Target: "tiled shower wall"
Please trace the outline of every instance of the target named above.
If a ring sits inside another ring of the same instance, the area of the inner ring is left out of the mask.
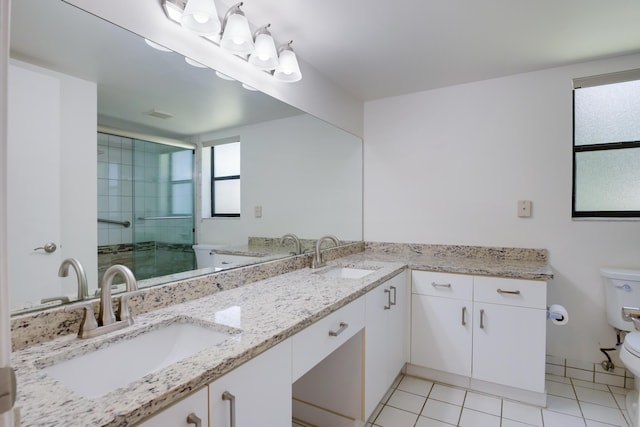
[[[110,265],[123,264],[132,268],[138,280],[195,268],[194,257],[191,247],[193,240],[193,221],[189,219],[144,219],[168,215],[166,187],[161,181],[166,181],[167,168],[162,167],[162,155],[173,148],[158,144],[98,132],[98,218],[131,222],[130,228],[115,224],[98,223],[98,252],[99,278]]]

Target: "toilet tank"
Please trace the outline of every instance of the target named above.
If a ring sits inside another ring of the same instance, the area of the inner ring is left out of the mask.
[[[213,268],[215,267],[213,250],[222,248],[225,245],[213,244],[196,244],[192,246],[192,247],[196,256],[196,263],[198,269],[207,268]]]
[[[634,327],[633,323],[622,319],[621,311],[622,307],[640,307],[640,270],[633,270],[609,268],[601,268],[600,271],[605,291],[606,312],[608,323],[615,328],[626,331],[633,331]]]

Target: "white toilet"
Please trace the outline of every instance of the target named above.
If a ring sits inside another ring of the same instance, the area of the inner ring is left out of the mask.
[[[209,268],[215,268],[214,253],[214,249],[220,249],[225,245],[205,244],[196,244],[192,246],[192,247],[196,256],[196,264],[198,269]]]
[[[625,398],[628,412],[634,427],[640,427],[638,414],[639,410],[640,370],[640,331],[635,330],[633,322],[624,320],[622,316],[622,307],[629,307],[640,308],[640,270],[630,270],[606,268],[600,269],[605,289],[606,311],[608,323],[616,329],[628,332],[620,349],[620,359],[628,370],[633,373],[635,380],[634,390],[630,391]]]

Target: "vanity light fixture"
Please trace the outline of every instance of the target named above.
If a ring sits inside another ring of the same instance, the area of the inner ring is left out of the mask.
[[[270,23],[257,29],[252,35],[249,22],[241,8],[243,2],[237,3],[227,11],[221,24],[215,8],[214,0],[161,0],[163,8],[167,17],[187,29],[203,37],[226,50],[242,58],[255,67],[273,75],[275,79],[281,82],[295,82],[300,81],[302,77],[299,64],[290,42],[277,50],[275,42],[270,30]],[[235,79],[216,72],[219,77],[229,80]]]
[[[159,44],[145,38],[144,37],[144,42],[149,46],[157,50],[164,52],[172,52],[172,50],[165,47]]]
[[[239,2],[233,6],[227,11],[223,20],[222,27],[220,46],[228,51],[237,55],[244,56],[251,54],[254,50],[254,43],[248,21],[244,13],[240,8],[244,2]]]
[[[221,26],[214,0],[188,0],[185,7],[180,20],[182,26],[202,36],[209,36],[217,34],[220,30]]]
[[[247,83],[242,83],[242,87],[247,90],[252,91],[257,91],[259,90],[251,86],[246,84]]]
[[[248,59],[249,63],[261,69],[270,71],[275,69],[278,65],[278,55],[273,38],[269,30],[270,24],[260,27],[254,34],[254,41],[255,49]]]
[[[233,78],[216,70],[215,73],[218,77],[224,80],[233,81],[237,80]]]
[[[201,68],[208,68],[207,66],[188,57],[186,57],[184,58],[186,63],[194,67]]]
[[[277,80],[285,82],[295,82],[300,81],[302,77],[296,55],[291,46],[293,41],[291,41],[279,49],[279,64],[274,72],[274,76]]]

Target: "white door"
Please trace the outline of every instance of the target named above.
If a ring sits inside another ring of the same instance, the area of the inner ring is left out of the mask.
[[[61,292],[60,281],[57,276],[61,251],[47,252],[42,248],[48,243],[61,244],[60,190],[60,118],[61,112],[60,99],[61,85],[58,79],[10,64],[9,70],[8,111],[8,192],[7,196],[8,214],[8,267],[10,307],[15,308],[26,302],[35,302],[44,297],[59,296]]]
[[[411,356],[411,363],[416,365],[469,377],[471,373],[472,343],[472,301],[413,294],[412,299]]]
[[[475,329],[473,335],[473,378],[541,393],[544,392],[545,382],[546,311],[541,309],[482,303],[474,303]]]

